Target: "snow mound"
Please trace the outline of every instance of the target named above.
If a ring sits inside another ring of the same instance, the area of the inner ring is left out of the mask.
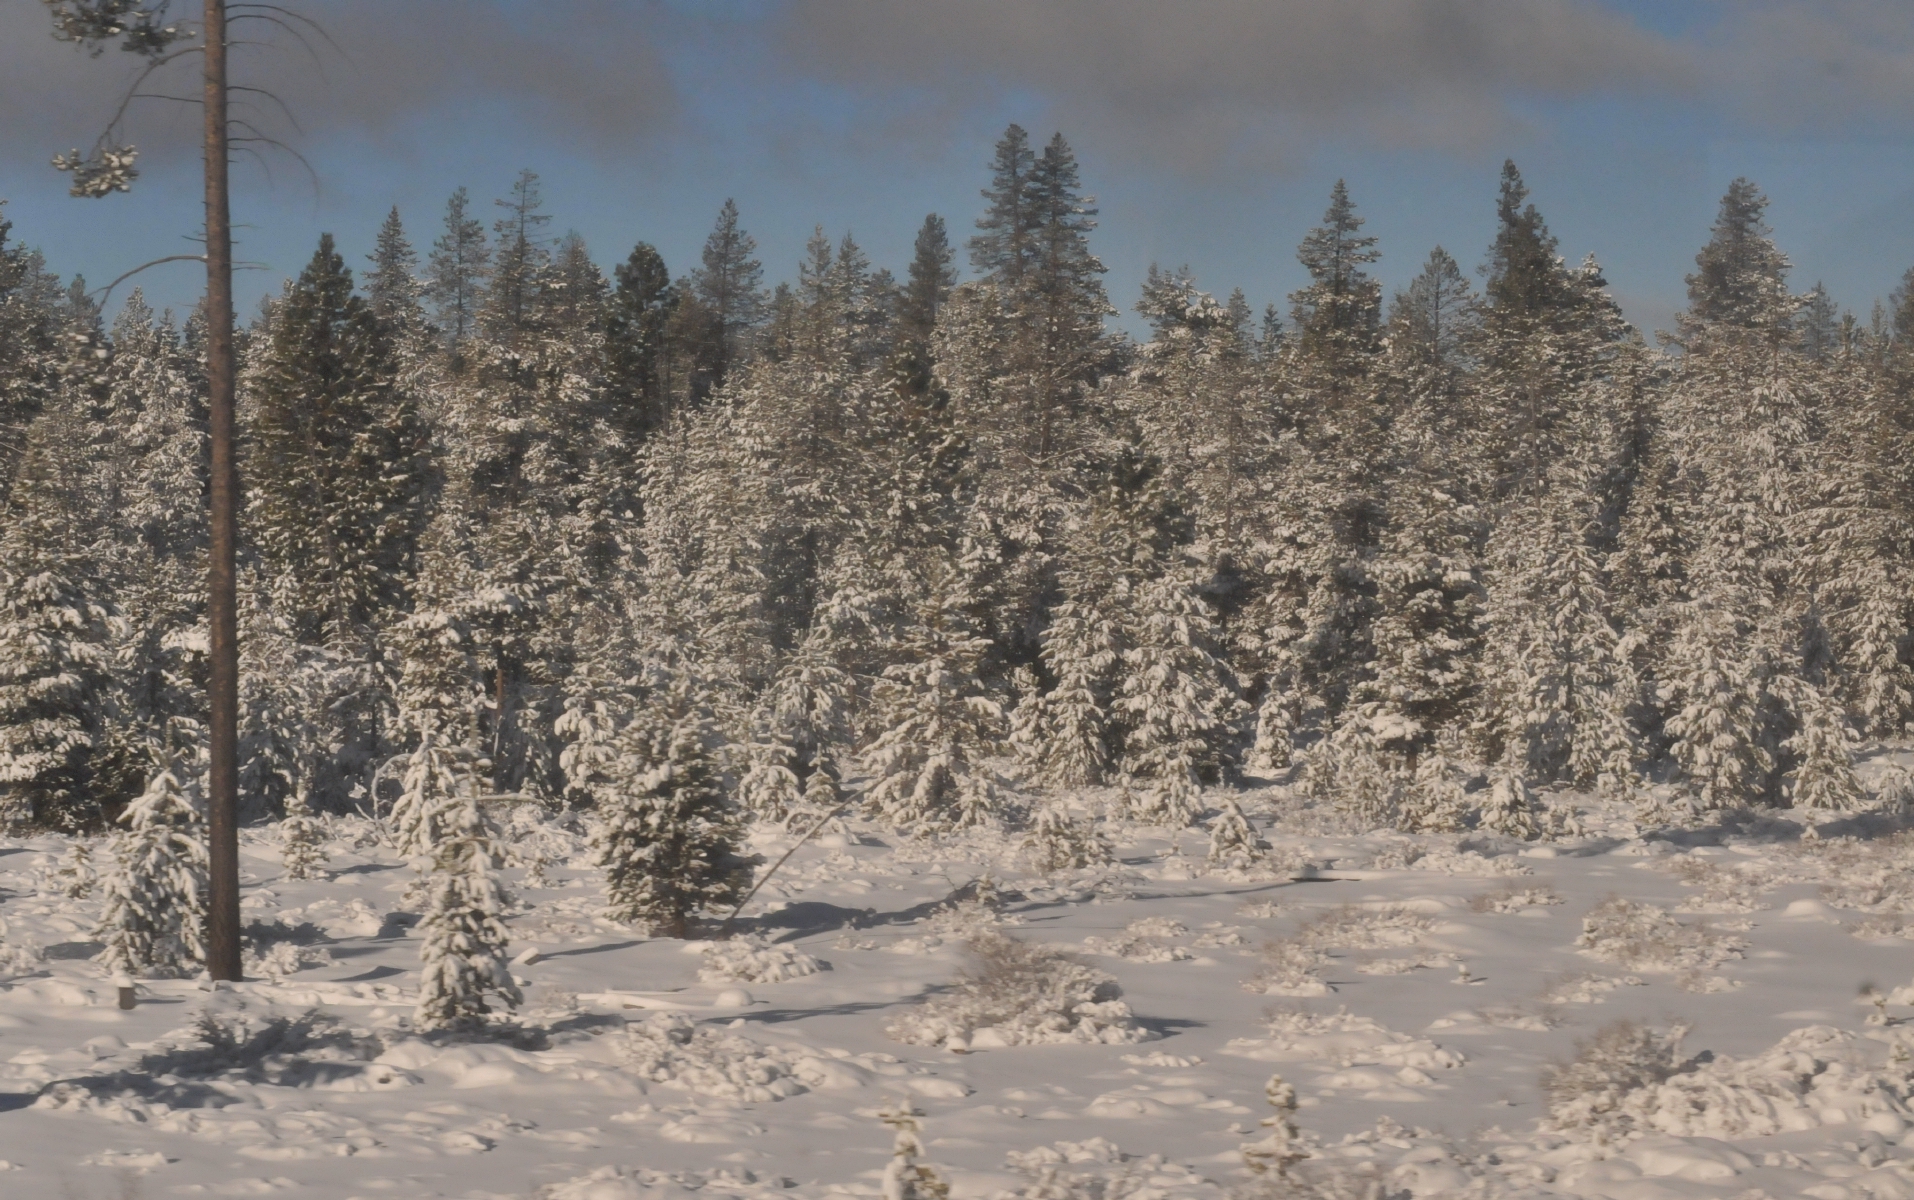
[[[660,1012],[628,1026],[619,1049],[620,1058],[631,1072],[646,1081],[688,1090],[706,1101],[736,1105],[768,1102],[796,1095],[809,1089],[798,1077],[792,1053],[697,1023],[683,1012]]]
[[[968,944],[974,963],[952,988],[904,1014],[885,1028],[890,1037],[912,1045],[943,1045],[951,1049],[978,1049],[1037,1044],[1076,1043],[1126,1044],[1148,1040],[1158,1035],[1137,1024],[1114,979],[1062,953],[1030,945],[991,930],[973,937]]]
[[[1660,1031],[1624,1023],[1609,1027],[1582,1048],[1575,1062],[1552,1070],[1544,1079],[1552,1128],[1601,1142],[1645,1132],[1683,1137],[1744,1138],[1815,1129],[1825,1125],[1862,1125],[1886,1118],[1905,1123],[1914,1112],[1908,1105],[1914,1086],[1904,1046],[1896,1042],[1894,1056],[1902,1060],[1879,1067],[1864,1065],[1856,1034],[1820,1024],[1791,1031],[1765,1052],[1743,1059],[1703,1056],[1684,1060],[1679,1053],[1683,1027]]]
[[[1328,1015],[1300,1009],[1274,1011],[1269,1015],[1264,1038],[1235,1038],[1224,1047],[1224,1053],[1264,1062],[1322,1062],[1345,1068],[1369,1065],[1424,1070],[1446,1070],[1462,1066],[1467,1058],[1430,1041],[1393,1031],[1372,1018],[1355,1015],[1344,1008]]]
[[[760,935],[745,935],[729,941],[715,943],[702,949],[703,963],[698,973],[702,982],[775,983],[815,974],[827,968],[819,960],[788,945],[769,942]]]

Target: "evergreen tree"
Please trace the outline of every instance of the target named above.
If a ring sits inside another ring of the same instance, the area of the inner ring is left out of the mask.
[[[722,386],[733,367],[742,361],[748,352],[750,336],[766,315],[762,265],[754,256],[757,243],[740,225],[736,202],[727,198],[703,247],[700,268],[691,276],[690,287],[706,322],[696,353],[699,376],[693,383],[694,399],[701,399]]]
[[[424,295],[434,304],[437,323],[446,340],[447,349],[456,374],[467,340],[475,334],[490,267],[491,255],[482,221],[468,213],[469,197],[465,187],[459,187],[448,201],[442,235],[436,240],[428,260]]]
[[[422,301],[425,290],[416,276],[418,261],[395,205],[390,211],[378,231],[374,251],[368,258],[373,267],[366,280],[366,300],[381,330],[389,340],[398,343],[422,331],[425,323]]]
[[[1380,320],[1380,285],[1362,269],[1380,258],[1376,238],[1359,233],[1364,221],[1356,212],[1344,181],[1337,180],[1321,225],[1311,230],[1297,249],[1297,257],[1310,275],[1311,282],[1290,296],[1299,353],[1322,363],[1335,375],[1349,375],[1375,346]]]
[[[301,788],[293,792],[286,805],[285,815],[280,823],[282,865],[287,879],[303,880],[323,877],[327,857],[323,842],[324,827],[314,818],[307,797],[307,789]]]
[[[979,233],[970,239],[969,248],[973,267],[987,280],[1014,291],[1038,259],[1037,231],[1042,222],[1035,193],[1036,154],[1031,148],[1027,132],[1013,122],[995,146],[991,186],[981,193],[988,207],[976,223]]]
[[[403,609],[423,512],[427,462],[422,452],[425,434],[410,396],[392,386],[391,349],[372,306],[352,292],[352,280],[329,235],[322,236],[317,252],[280,304],[256,376],[257,411],[252,422],[250,517],[268,573],[286,578],[291,602],[288,614],[302,640],[340,644],[363,639],[368,628]]]
[[[1710,240],[1696,257],[1697,271],[1686,277],[1690,306],[1685,316],[1687,330],[1710,325],[1784,333],[1791,323],[1793,304],[1786,290],[1786,275],[1791,263],[1775,247],[1764,219],[1767,199],[1747,178],[1736,178],[1724,194]]]
[[[444,795],[428,823],[436,830],[427,885],[428,904],[420,925],[421,982],[415,1020],[421,1030],[476,1031],[491,1012],[488,996],[513,1009],[523,1001],[507,962],[509,935],[503,920],[512,902],[495,873],[498,853],[495,833],[470,791]]]
[[[1125,778],[1147,788],[1138,815],[1172,826],[1187,826],[1201,810],[1200,786],[1221,781],[1240,708],[1232,671],[1218,653],[1210,610],[1187,581],[1173,572],[1144,585],[1137,598],[1114,707],[1123,716],[1122,766]]]
[[[1568,298],[1556,240],[1535,205],[1527,202],[1529,192],[1513,160],[1505,160],[1502,170],[1496,209],[1497,233],[1484,268],[1487,278],[1486,292],[1491,323],[1501,331],[1513,332],[1520,336],[1524,323],[1545,322]]]
[[[78,481],[72,454],[87,443],[75,414],[56,408],[34,422],[22,471],[7,504],[8,525],[0,535],[0,798],[9,820],[71,830],[96,825],[104,818],[93,784],[94,753],[103,732],[108,681],[109,609],[87,593],[87,562],[77,545],[85,535],[76,509]]]
[[[992,818],[996,790],[985,757],[1000,741],[1001,706],[985,692],[980,676],[981,660],[990,643],[975,635],[960,603],[946,581],[919,604],[915,619],[898,642],[897,657],[873,686],[868,720],[874,735],[864,755],[870,778],[865,799],[872,813],[895,828],[921,833],[978,825]]]
[[[541,229],[552,220],[542,210],[542,195],[537,174],[526,168],[516,177],[509,197],[494,201],[503,214],[493,224],[494,242],[487,290],[478,323],[491,339],[509,350],[519,350],[519,340],[528,333],[535,319],[541,285],[550,257]]]
[[[1480,330],[1480,310],[1477,298],[1454,258],[1439,246],[1433,250],[1424,267],[1405,291],[1398,292],[1391,306],[1389,332],[1393,347],[1418,365],[1437,370],[1466,366]]]
[[[1264,845],[1234,799],[1224,798],[1218,815],[1211,822],[1207,863],[1213,869],[1246,870],[1264,858]]]
[[[610,917],[673,937],[686,937],[692,916],[735,903],[749,883],[751,864],[737,852],[742,832],[737,812],[723,791],[711,744],[715,735],[707,718],[681,694],[664,698],[645,709],[619,735],[612,796],[594,840],[600,866],[606,871]]]
[[[613,417],[631,445],[637,445],[663,427],[669,415],[677,364],[669,326],[679,303],[679,294],[658,251],[642,241],[614,271],[615,281],[606,321],[606,386]]]
[[[168,976],[196,971],[205,956],[208,874],[204,803],[196,786],[181,782],[179,769],[170,765],[155,774],[144,792],[118,818],[125,828],[112,842],[113,864],[102,885],[104,904],[99,935],[106,945],[100,960],[108,971],[136,975]]]
[[[900,304],[900,331],[907,344],[927,354],[937,317],[957,280],[953,250],[949,244],[944,219],[933,212],[927,215],[915,239],[913,256]]]

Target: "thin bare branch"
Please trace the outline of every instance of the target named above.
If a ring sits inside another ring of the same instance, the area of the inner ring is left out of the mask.
[[[278,107],[282,114],[294,128],[298,132],[303,135],[305,131],[295,116],[282,99],[268,89],[238,85],[229,85],[228,92],[241,92],[261,95],[273,101]]]
[[[203,53],[203,47],[190,47],[186,49],[171,52],[150,62],[130,84],[127,92],[122,98],[112,118],[105,127],[100,139],[102,143],[117,130],[132,100],[139,94],[139,90],[151,74],[165,65],[180,58],[195,54]]]
[[[98,294],[101,298],[100,302],[103,308],[107,297],[118,284],[135,275],[151,267],[177,261],[189,261],[205,263],[205,255],[171,255],[152,260],[126,272],[102,288],[92,290],[86,293],[89,297]]]
[[[248,122],[236,121],[233,125],[242,126],[251,131],[251,136],[230,139],[234,144],[255,143],[264,145],[280,150],[294,159],[307,171],[313,186],[315,199],[322,190],[320,180],[315,169],[302,154],[279,140],[265,136]]]
[[[232,22],[245,21],[258,21],[268,23],[283,30],[293,37],[312,59],[316,68],[324,79],[324,65],[317,52],[299,31],[275,17],[259,14],[242,14],[231,19]],[[284,49],[275,43],[260,43],[231,41],[228,45],[260,45],[271,46],[276,49]]]

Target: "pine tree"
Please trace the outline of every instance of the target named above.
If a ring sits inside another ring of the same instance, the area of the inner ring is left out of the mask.
[[[978,825],[994,816],[997,792],[984,757],[999,743],[1002,707],[986,693],[979,678],[980,662],[990,643],[975,634],[958,600],[946,584],[920,603],[915,619],[896,647],[899,660],[884,668],[872,691],[868,722],[875,734],[863,755],[870,777],[865,800],[872,813],[895,828],[921,833]]]
[[[1187,825],[1200,810],[1200,786],[1220,781],[1240,710],[1233,673],[1217,652],[1215,630],[1209,609],[1189,582],[1174,572],[1144,585],[1137,598],[1114,707],[1123,720],[1122,767],[1126,779],[1146,787],[1142,816],[1173,826]]]
[[[883,1200],[948,1200],[950,1186],[932,1168],[918,1161],[925,1153],[921,1135],[923,1113],[907,1100],[884,1108],[878,1114],[880,1120],[895,1132],[892,1154],[884,1169],[881,1184]]]
[[[323,827],[314,817],[309,805],[307,789],[301,788],[294,791],[287,802],[285,814],[280,823],[282,865],[288,879],[301,880],[323,878],[327,856],[323,841]]]
[[[1793,769],[1785,789],[1792,808],[1845,811],[1861,807],[1867,795],[1853,769],[1855,740],[1839,705],[1812,684],[1802,680],[1791,680],[1787,688],[1796,719],[1796,731],[1782,746],[1793,757]]]
[[[988,206],[976,223],[979,233],[970,239],[969,248],[973,266],[986,279],[1014,291],[1037,260],[1036,232],[1041,221],[1032,187],[1038,161],[1026,131],[1012,123],[995,146],[991,186],[981,193]]]
[[[938,315],[956,282],[957,276],[943,218],[934,213],[927,215],[916,237],[913,257],[901,299],[899,318],[900,333],[907,344],[927,355]]]
[[[1697,272],[1686,277],[1690,306],[1685,316],[1687,329],[1692,330],[1709,325],[1784,333],[1790,327],[1794,305],[1786,290],[1786,275],[1791,263],[1775,247],[1764,219],[1767,199],[1747,178],[1736,178],[1724,194],[1710,240],[1696,257]]]
[[[1486,263],[1488,312],[1492,328],[1521,335],[1529,323],[1547,321],[1567,300],[1566,278],[1557,252],[1559,244],[1534,204],[1526,203],[1529,191],[1513,160],[1504,160],[1496,208],[1497,232]]]
[[[468,213],[469,195],[465,187],[459,187],[448,201],[442,235],[436,240],[428,260],[425,296],[434,304],[437,322],[446,340],[448,354],[457,374],[466,342],[475,334],[491,258],[483,223]]]
[[[1380,286],[1363,268],[1380,259],[1376,238],[1359,233],[1365,219],[1358,216],[1344,181],[1337,180],[1321,225],[1311,230],[1297,249],[1297,258],[1309,273],[1312,282],[1291,295],[1292,323],[1296,330],[1298,352],[1324,365],[1333,377],[1345,378],[1360,370],[1360,364],[1376,345],[1380,319]]]
[[[541,211],[543,201],[537,173],[525,169],[515,178],[510,197],[494,201],[503,214],[494,221],[493,253],[487,291],[478,319],[482,330],[509,352],[521,350],[520,341],[529,333],[536,317],[543,275],[552,258],[541,230],[552,218]]]
[[[34,422],[20,476],[7,504],[8,525],[0,535],[0,796],[8,819],[68,830],[97,825],[103,815],[92,786],[94,752],[102,734],[109,677],[108,645],[112,619],[106,607],[82,590],[88,565],[76,544],[86,536],[78,521],[74,452],[87,444],[76,414],[56,409]]]
[[[751,334],[764,318],[766,307],[761,263],[754,257],[756,242],[740,225],[736,202],[727,198],[703,247],[700,268],[691,275],[690,287],[708,323],[696,352],[699,376],[693,383],[693,399],[701,399],[721,387],[734,366],[745,359]]]
[[[1421,271],[1406,290],[1397,293],[1390,309],[1389,334],[1394,349],[1419,365],[1436,370],[1466,367],[1481,328],[1480,304],[1455,259],[1437,245]]]
[[[1482,828],[1513,837],[1531,840],[1541,835],[1543,828],[1535,799],[1528,785],[1523,769],[1511,752],[1490,769],[1488,794],[1482,803],[1478,819]]]
[[[1034,707],[1036,718],[1027,753],[1040,778],[1055,787],[1091,786],[1103,782],[1111,759],[1113,694],[1121,661],[1122,633],[1118,623],[1088,600],[1066,601],[1055,609],[1043,640],[1044,665],[1057,683]]]
[[[1265,848],[1250,823],[1234,800],[1226,797],[1222,801],[1219,813],[1211,822],[1207,862],[1211,869],[1246,870],[1263,859]]]
[[[102,884],[104,907],[99,935],[106,945],[100,960],[108,971],[136,975],[166,976],[195,971],[205,956],[205,928],[208,884],[204,802],[194,785],[181,783],[179,768],[168,765],[153,776],[145,792],[124,810],[118,821],[126,828],[112,840],[113,865]]]
[[[1053,798],[1040,805],[1023,844],[1038,870],[1048,873],[1104,866],[1114,861],[1114,851],[1096,823],[1073,815],[1060,799]]]
[[[423,304],[424,289],[417,277],[417,256],[404,230],[397,206],[389,211],[376,236],[374,252],[367,257],[373,268],[366,278],[366,301],[383,334],[396,345],[421,334],[425,327]]]
[[[393,844],[403,857],[418,859],[432,854],[453,832],[443,824],[449,814],[456,816],[467,806],[476,808],[478,791],[475,758],[467,748],[444,740],[444,734],[434,722],[422,720],[416,749],[409,755],[399,797],[395,800],[388,821]]]
[[[391,385],[394,364],[374,307],[352,293],[352,277],[326,234],[316,253],[278,308],[269,342],[255,375],[258,407],[252,423],[250,522],[269,576],[284,576],[291,591],[288,615],[302,641],[340,644],[363,639],[370,626],[403,609],[423,518],[427,461],[421,449],[426,437],[411,397]]]
[[[599,863],[607,873],[608,916],[673,937],[687,937],[690,919],[699,913],[735,903],[749,882],[750,864],[737,852],[742,830],[736,810],[724,793],[711,746],[713,731],[708,720],[682,694],[647,707],[618,735],[620,758],[613,771],[613,793],[594,841]]]
[[[427,886],[429,901],[420,925],[421,980],[415,1022],[421,1030],[476,1031],[491,1013],[490,996],[512,1009],[523,1001],[508,965],[508,932],[503,921],[512,901],[495,874],[498,854],[495,834],[470,791],[446,794],[427,823],[436,831]]]
[[[1243,1144],[1240,1151],[1245,1165],[1257,1177],[1287,1180],[1291,1167],[1309,1156],[1301,1147],[1301,1136],[1294,1123],[1298,1102],[1294,1088],[1276,1073],[1265,1084],[1265,1096],[1274,1112],[1259,1123],[1270,1132],[1258,1141]]]
[[[1758,681],[1740,652],[1736,614],[1722,595],[1685,605],[1665,671],[1675,693],[1675,705],[1666,722],[1673,756],[1692,786],[1695,806],[1704,811],[1745,807],[1757,802],[1766,792],[1766,775],[1773,768],[1772,753],[1761,743],[1758,713],[1762,702]]]
[[[616,283],[608,310],[606,332],[606,386],[614,419],[633,447],[663,428],[669,416],[676,372],[681,369],[676,361],[669,326],[681,300],[661,256],[651,244],[640,242],[614,272]]]

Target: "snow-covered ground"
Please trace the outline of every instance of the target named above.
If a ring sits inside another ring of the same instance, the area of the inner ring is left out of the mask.
[[[962,1200],[1040,1186],[1044,1197],[1209,1197],[1253,1185],[1238,1146],[1263,1136],[1271,1072],[1294,1084],[1309,1158],[1292,1190],[1261,1180],[1262,1195],[1914,1198],[1914,998],[1914,849],[1886,818],[1826,823],[1814,839],[1783,818],[1641,835],[1620,816],[1587,811],[1581,835],[1546,845],[1464,836],[1353,835],[1275,786],[1237,795],[1274,850],[1264,867],[1207,873],[1201,834],[1117,829],[1118,864],[1047,879],[1028,870],[1014,834],[912,844],[855,822],[802,848],[751,905],[746,938],[724,944],[647,938],[601,918],[601,884],[581,837],[549,824],[515,843],[538,875],[514,867],[513,952],[527,998],[512,1034],[493,1040],[422,1039],[408,1030],[418,951],[410,870],[359,820],[332,821],[326,880],[287,881],[273,829],[245,835],[246,917],[266,928],[241,986],[150,980],[129,1012],[91,956],[98,899],[67,897],[69,844],[57,836],[0,842],[0,1195],[12,1200],[178,1196],[623,1198],[877,1195],[893,1138],[876,1114],[897,1102],[922,1109],[928,1157]],[[1029,955],[966,988],[949,987],[1002,937],[1072,951],[1085,971]],[[1007,1018],[1000,1009],[1028,992],[1052,1007]],[[774,860],[794,839],[772,829],[753,848]]]

